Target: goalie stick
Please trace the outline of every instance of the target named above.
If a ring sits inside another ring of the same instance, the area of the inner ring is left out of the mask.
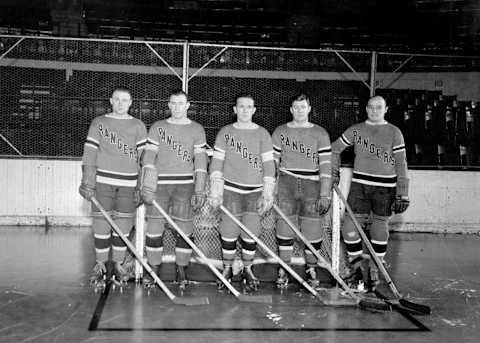
[[[154,199],[153,205],[167,221],[172,227],[187,243],[197,254],[200,258],[202,262],[206,264],[210,270],[214,273],[238,300],[246,302],[268,303],[272,303],[272,296],[249,295],[245,295],[241,293],[236,289],[233,286],[218,270],[208,259],[205,255],[194,243],[179,227],[160,205]]]
[[[360,308],[367,309],[387,311],[391,311],[391,306],[389,303],[382,301],[375,301],[375,299],[365,299],[357,295],[333,269],[325,259],[313,246],[292,222],[278,206],[274,203],[273,208],[287,224],[290,228],[312,253],[317,259],[318,266],[327,270],[334,278],[337,282],[354,301],[354,305],[358,305]],[[324,301],[327,305],[346,305],[341,302],[336,303],[334,300],[328,303]]]
[[[176,304],[187,305],[204,305],[209,304],[209,299],[206,297],[179,297],[175,296],[163,282],[146,262],[145,262],[129,240],[123,235],[120,229],[110,216],[101,205],[95,197],[92,197],[91,200],[93,204],[97,207],[116,233],[122,240],[133,254],[137,260],[143,267],[151,276],[155,282],[163,291],[172,302]]]
[[[409,311],[415,314],[421,314],[426,315],[431,313],[431,309],[429,306],[412,302],[405,299],[403,297],[396,287],[393,281],[385,268],[385,267],[376,254],[368,238],[355,217],[352,210],[338,186],[339,185],[334,185],[334,189],[343,203],[348,214],[351,218],[363,242],[368,249],[369,253],[385,279],[393,294],[396,299],[387,299],[385,296],[380,296],[378,291],[377,294],[390,304],[400,306]]]

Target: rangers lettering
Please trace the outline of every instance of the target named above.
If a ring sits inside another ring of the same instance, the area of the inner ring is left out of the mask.
[[[125,155],[132,159],[137,159],[138,155],[136,147],[131,147],[127,144],[123,142],[121,138],[119,138],[117,133],[108,129],[107,127],[104,127],[102,123],[98,123],[98,130],[101,136],[105,141],[116,147],[116,149]]]
[[[372,142],[370,142],[370,137],[362,137],[357,130],[353,130],[353,142],[362,148],[370,154],[373,155],[384,163],[387,164],[395,165],[395,159],[392,154],[387,151],[383,151],[382,147],[378,147]]]

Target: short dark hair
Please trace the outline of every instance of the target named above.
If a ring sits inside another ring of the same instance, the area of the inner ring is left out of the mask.
[[[189,97],[187,93],[184,90],[180,89],[176,89],[170,93],[169,98],[170,100],[170,97],[175,96],[184,95],[186,98],[187,102],[189,101]]]
[[[297,101],[301,101],[305,100],[309,106],[311,105],[309,96],[307,94],[303,93],[300,93],[292,97],[290,102],[290,106],[293,106],[293,103]]]
[[[113,95],[114,93],[118,91],[128,93],[132,98],[132,94],[130,90],[130,89],[127,88],[123,86],[115,86],[111,94]]]
[[[238,93],[240,94],[236,95],[235,100],[235,106],[237,103],[238,99],[243,98],[247,98],[251,99],[255,104],[255,100],[253,96],[249,93]]]

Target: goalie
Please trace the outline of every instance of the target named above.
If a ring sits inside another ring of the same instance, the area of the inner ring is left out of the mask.
[[[158,121],[151,126],[148,135],[148,142],[142,163],[141,192],[142,198],[146,204],[151,205],[154,199],[166,211],[170,214],[182,231],[191,238],[193,234],[193,211],[202,207],[206,198],[205,187],[207,176],[206,138],[204,128],[198,123],[187,118],[187,112],[190,105],[187,94],[180,90],[170,94],[168,105],[172,115],[167,119]],[[165,229],[166,219],[152,206],[147,206],[146,252],[148,261],[158,275],[163,255],[163,234]],[[188,283],[185,270],[189,263],[192,251],[190,247],[185,240],[177,236],[175,251],[177,279],[180,289],[184,289]],[[148,273],[143,281],[146,288],[156,286]]]
[[[320,250],[324,234],[322,230],[325,225],[329,225],[329,218],[327,214],[331,203],[331,149],[329,135],[325,129],[308,121],[311,110],[310,99],[306,94],[299,94],[292,99],[290,110],[293,117],[292,121],[276,128],[272,136],[275,160],[279,167],[278,188],[278,195],[279,207],[290,220],[295,223],[298,218],[300,230],[316,250]],[[280,258],[287,263],[291,262],[294,240],[294,234],[285,221],[279,217],[276,228],[276,235]],[[305,248],[306,266],[306,271],[311,287],[319,286],[316,274],[316,259],[310,250]],[[285,288],[288,284],[288,276],[283,268],[279,268],[277,282],[278,288]]]
[[[217,208],[222,204],[258,237],[261,228],[260,217],[273,206],[275,181],[275,167],[273,159],[273,149],[270,135],[267,130],[252,122],[252,117],[256,110],[253,97],[247,94],[237,96],[233,109],[238,121],[222,128],[216,136],[213,156],[210,166],[210,192],[207,200],[213,208]],[[219,228],[221,240],[224,270],[223,275],[229,282],[233,276],[232,267],[236,251],[238,237],[240,236],[242,251],[243,270],[242,278],[246,285],[248,290],[257,290],[259,281],[252,271],[252,265],[256,250],[256,243],[235,224],[226,214],[222,213]],[[223,286],[220,282],[219,289]]]
[[[402,213],[409,207],[408,188],[408,174],[404,139],[400,130],[395,126],[385,121],[384,117],[388,109],[385,100],[380,95],[370,98],[366,107],[368,118],[365,122],[352,125],[332,144],[332,172],[334,183],[339,184],[340,153],[348,147],[353,146],[355,155],[352,181],[347,201],[361,226],[366,225],[370,218],[371,222],[369,229],[370,241],[376,254],[382,262],[386,254],[389,235],[388,228],[388,223],[392,213]],[[347,280],[355,284],[363,279],[363,274],[367,275],[367,286],[368,290],[374,290],[379,282],[378,269],[373,260],[364,261],[363,248],[361,238],[357,232],[350,216],[346,215],[342,228],[342,234],[350,265]]]

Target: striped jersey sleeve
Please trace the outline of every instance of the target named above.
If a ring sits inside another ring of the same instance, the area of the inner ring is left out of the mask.
[[[397,127],[393,127],[394,131],[393,145],[392,150],[395,161],[395,170],[397,177],[397,183],[396,187],[397,191],[397,195],[404,196],[408,196],[408,187],[409,185],[408,170],[406,158],[406,152],[404,140],[403,136],[401,132]]]
[[[204,129],[199,123],[198,128],[194,138],[194,172],[202,172],[207,173],[207,162],[206,145],[207,147],[206,141],[206,137]]]
[[[98,129],[97,131],[98,121],[98,117],[92,120],[86,140],[84,144],[84,151],[82,159],[82,164],[90,166],[97,166],[97,153],[99,148],[100,142],[100,137]]]
[[[223,137],[225,133],[225,126],[217,134],[213,150],[213,154],[212,159],[210,165],[210,174],[217,173],[221,173],[223,176],[224,169],[224,165],[226,148],[225,141]]]
[[[318,136],[318,148],[319,178],[331,178],[331,165],[332,149],[328,133],[324,128],[320,128]]]
[[[267,178],[275,178],[275,169],[274,154],[274,150],[272,142],[272,138],[266,129],[262,128],[262,134],[263,136],[261,142],[261,156],[263,167],[263,175],[264,179]]]
[[[274,159],[277,164],[279,163],[282,152],[282,147],[280,137],[280,127],[278,127],[274,132],[272,136],[273,152]]]

